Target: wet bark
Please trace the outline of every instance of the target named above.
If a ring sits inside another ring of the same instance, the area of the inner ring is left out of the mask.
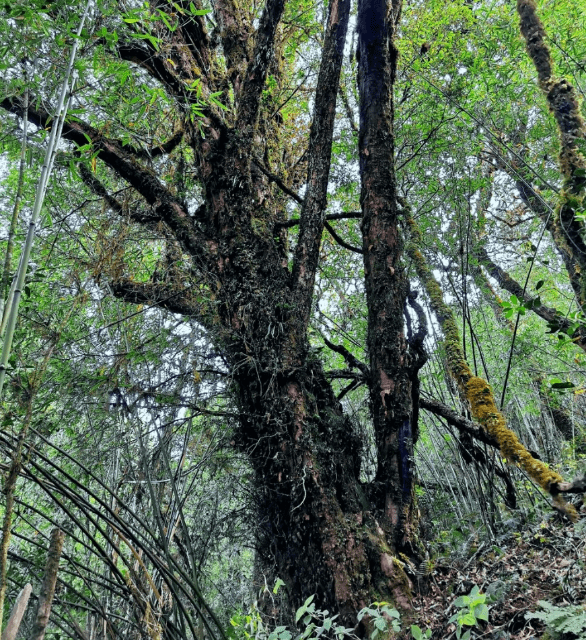
[[[370,397],[378,454],[378,464],[373,495],[382,525],[396,548],[415,555],[412,529],[413,443],[416,426],[413,422],[414,414],[410,369],[414,364],[405,339],[403,316],[408,289],[408,282],[402,263],[403,243],[400,232],[394,167],[393,98],[392,93],[396,70],[397,52],[393,40],[401,3],[385,0],[362,0],[358,7],[358,81],[360,101],[359,157],[362,189],[361,193],[364,264],[368,317],[368,349],[370,364]]]

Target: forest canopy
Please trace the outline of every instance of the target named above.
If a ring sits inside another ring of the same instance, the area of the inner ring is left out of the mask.
[[[392,638],[391,613],[414,622],[413,596],[430,578],[429,562],[473,538],[494,542],[502,532],[550,512],[569,528],[583,517],[573,494],[584,493],[586,358],[586,6],[577,0],[538,1],[401,0],[91,0],[11,0],[0,7],[0,154],[1,248],[0,462],[3,478],[0,613],[6,623],[20,590],[31,582],[39,613],[27,612],[22,628],[33,638],[248,638],[263,624],[284,640],[303,614],[328,611],[350,632],[366,638],[379,621]]]

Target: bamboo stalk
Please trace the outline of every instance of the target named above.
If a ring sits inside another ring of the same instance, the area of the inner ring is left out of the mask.
[[[19,163],[19,173],[14,205],[9,230],[5,259],[0,285],[0,314],[2,317],[2,325],[0,329],[0,335],[2,334],[5,322],[4,320],[5,300],[7,292],[10,269],[19,214],[22,202],[22,198],[24,185],[24,176],[27,144],[28,140],[28,119],[29,97],[29,92],[28,88],[25,90],[24,99],[23,135]]]
[[[32,589],[31,583],[27,583],[18,596],[14,605],[6,627],[1,637],[1,640],[15,640],[17,634],[23,617],[26,610]]]
[[[72,47],[69,60],[58,103],[56,123],[52,128],[47,146],[44,162],[39,180],[28,230],[22,251],[16,278],[14,284],[14,293],[12,299],[8,301],[5,313],[7,317],[4,341],[0,358],[0,402],[2,397],[2,392],[17,319],[20,300],[32,249],[36,227],[40,212],[45,196],[48,182],[53,165],[58,141],[61,134],[76,77],[73,67],[80,40],[81,32],[90,8],[90,2],[88,2],[78,28]],[[71,78],[71,87],[68,85]]]
[[[16,484],[22,468],[22,460],[24,445],[33,417],[33,402],[53,352],[60,338],[62,332],[77,305],[77,300],[66,314],[58,330],[39,367],[35,372],[30,384],[30,391],[26,406],[25,418],[18,439],[7,475],[4,490],[6,500],[2,525],[2,536],[0,544],[0,630],[2,625],[4,603],[7,584],[7,568],[8,548],[10,543]]]

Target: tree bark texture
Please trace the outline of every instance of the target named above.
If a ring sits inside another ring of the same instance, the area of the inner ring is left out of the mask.
[[[43,640],[50,616],[55,589],[61,554],[66,533],[56,528],[52,530],[51,535],[42,587],[40,592],[35,621],[30,640]]]
[[[368,317],[368,349],[370,364],[370,397],[377,443],[378,461],[375,491],[385,527],[399,549],[413,553],[411,528],[413,479],[412,462],[416,427],[413,423],[414,412],[410,371],[414,364],[406,343],[403,327],[403,311],[407,296],[408,283],[401,260],[403,245],[399,228],[396,186],[394,170],[393,101],[392,93],[396,70],[397,54],[393,39],[400,12],[400,3],[383,0],[362,0],[358,7],[358,82],[360,98],[359,158],[360,166],[364,264]]]
[[[255,475],[257,518],[257,571],[271,584],[277,577],[285,581],[292,610],[314,593],[319,606],[341,614],[341,619],[354,626],[356,611],[374,600],[392,600],[398,607],[409,608],[410,583],[399,555],[414,553],[412,452],[416,429],[412,398],[413,360],[402,329],[407,283],[401,260],[402,244],[398,227],[394,171],[392,90],[396,60],[393,38],[401,4],[390,0],[360,0],[358,19],[360,63],[360,157],[366,290],[369,309],[367,349],[371,366],[361,365],[369,386],[379,464],[374,483],[361,479],[362,440],[334,393],[308,338],[321,239],[326,221],[327,190],[339,80],[350,9],[350,0],[332,0],[329,4],[307,156],[306,188],[301,208],[298,241],[289,267],[287,194],[294,194],[290,180],[284,194],[259,167],[263,140],[277,134],[275,120],[263,105],[263,91],[269,70],[279,80],[279,25],[284,8],[284,0],[268,0],[255,30],[243,17],[235,2],[218,0],[215,9],[235,105],[233,117],[226,117],[211,104],[205,110],[205,139],[197,126],[185,117],[176,136],[149,154],[170,153],[179,141],[190,146],[203,202],[191,213],[185,201],[162,183],[146,161],[142,150],[108,137],[80,119],[67,122],[62,133],[75,147],[91,142],[100,162],[141,196],[145,207],[128,211],[86,167],[79,170],[88,188],[104,199],[112,213],[154,229],[162,228],[177,252],[189,257],[191,278],[187,288],[182,278],[143,282],[118,274],[108,283],[115,296],[134,303],[149,303],[194,318],[205,327],[229,367],[232,390],[242,416],[233,443],[247,455]],[[148,48],[148,42],[119,42],[118,54],[155,77],[186,113],[191,95],[181,89],[195,67],[211,70],[201,78],[204,96],[216,89],[205,22],[198,17],[173,32],[172,41],[182,40],[181,56]],[[28,116],[37,125],[50,126],[50,114],[37,107]],[[14,96],[0,101],[5,109],[22,114],[22,100]]]

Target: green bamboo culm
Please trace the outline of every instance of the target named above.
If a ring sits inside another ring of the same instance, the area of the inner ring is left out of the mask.
[[[0,359],[0,402],[2,398],[3,387],[17,319],[19,305],[28,267],[37,223],[44,200],[48,182],[53,165],[58,141],[61,135],[76,77],[73,68],[82,30],[90,8],[90,2],[88,2],[79,24],[72,48],[56,111],[56,120],[52,127],[47,146],[44,162],[38,182],[33,208],[27,234],[21,254],[18,269],[9,294],[4,313],[3,327],[5,332]]]
[[[0,326],[0,337],[3,335],[5,326],[5,308],[8,297],[8,289],[10,269],[19,215],[21,207],[24,184],[24,178],[26,159],[26,153],[28,141],[28,120],[29,98],[28,86],[25,90],[23,112],[23,129],[21,149],[19,163],[19,172],[17,188],[9,230],[8,239],[3,269],[0,281],[0,316],[2,319]],[[25,83],[29,81],[25,74]]]
[[[73,68],[82,29],[91,6],[88,0],[74,40],[56,112],[56,118],[49,137],[43,165],[37,186],[36,194],[28,230],[21,254],[18,268],[9,292],[3,311],[0,333],[3,337],[2,352],[0,356],[0,403],[2,399],[2,394],[18,313],[19,302],[24,284],[33,243],[37,221],[44,199],[55,156],[56,146],[61,134],[75,80]],[[8,548],[10,541],[13,509],[16,484],[20,472],[24,442],[32,419],[32,398],[31,396],[23,425],[6,480],[4,490],[6,498],[0,546],[0,631],[2,627],[4,603],[6,591],[7,563]],[[27,122],[28,96],[27,90],[24,103],[25,112],[24,117]],[[17,200],[14,210],[17,217],[20,204]],[[10,245],[7,249],[6,262],[10,259]],[[26,129],[25,127],[23,147],[24,152],[26,141]],[[45,359],[44,367],[48,361],[49,354]],[[3,297],[5,292],[1,290],[0,297]]]

